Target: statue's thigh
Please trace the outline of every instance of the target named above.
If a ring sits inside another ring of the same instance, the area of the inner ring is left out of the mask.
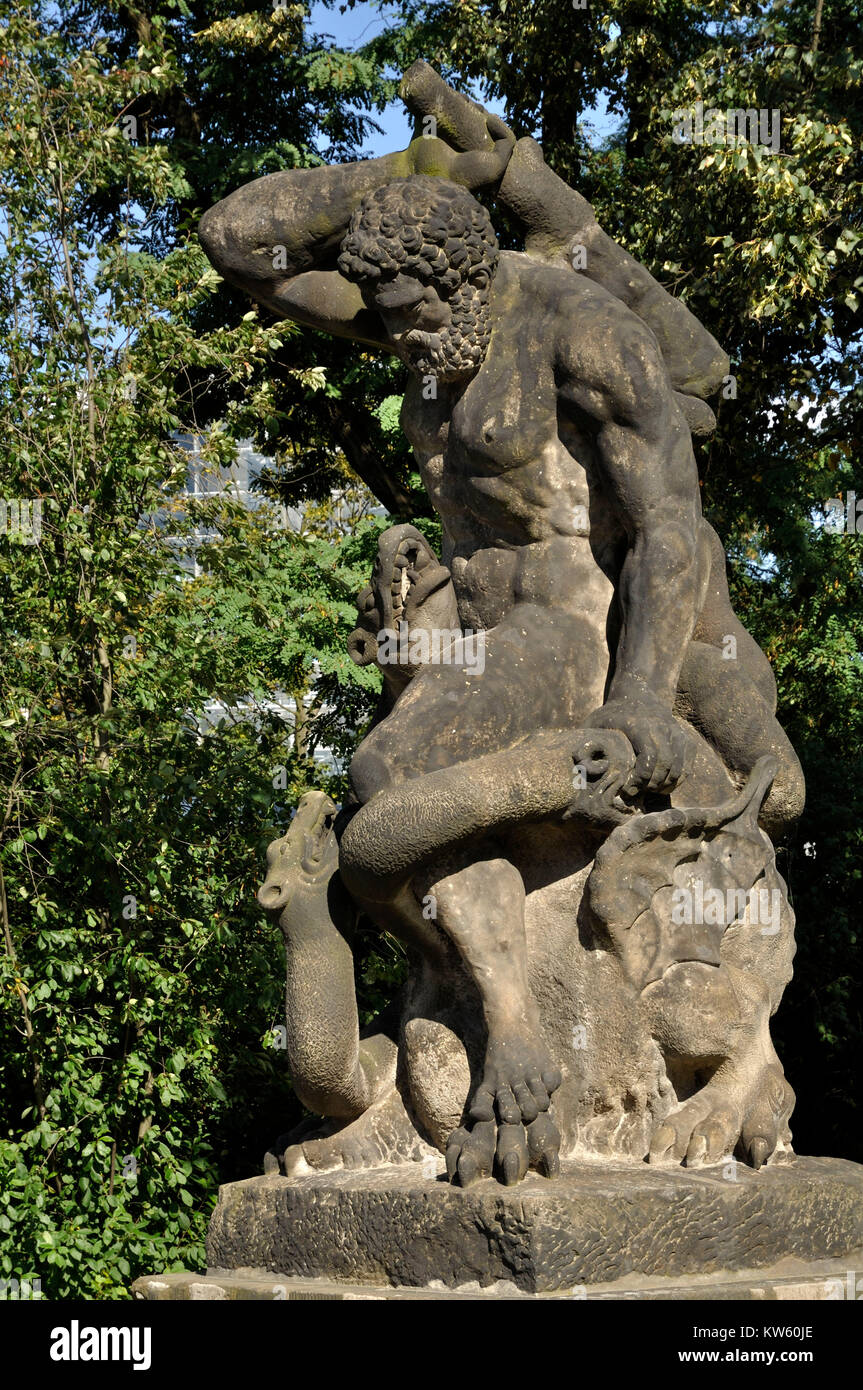
[[[389,716],[373,729],[356,753],[350,770],[355,789],[362,801],[381,787],[509,747],[541,729],[577,727],[597,703],[595,690],[581,681],[577,656],[580,629],[574,620],[523,604],[494,629],[481,635],[470,665],[434,664],[424,667],[403,692]]]

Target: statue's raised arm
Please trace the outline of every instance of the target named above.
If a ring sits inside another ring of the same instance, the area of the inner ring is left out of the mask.
[[[525,230],[527,254],[553,264],[568,265],[609,291],[648,325],[656,336],[675,391],[703,400],[718,391],[729,368],[729,359],[717,342],[685,305],[667,292],[652,275],[603,230],[590,203],[561,179],[546,165],[540,145],[531,138],[522,138],[516,143],[498,190],[499,199],[519,218]],[[468,142],[479,138],[484,111],[452,91],[426,62],[418,61],[404,74],[400,93],[412,111],[425,118],[434,117],[438,129],[459,149],[471,148]],[[693,402],[681,402],[693,431],[707,430],[712,423],[711,414]],[[487,117],[489,132],[495,132],[494,117]]]
[[[479,121],[470,126],[474,147],[459,152],[437,137],[419,136],[404,150],[366,161],[276,172],[246,184],[213,207],[202,217],[198,233],[208,256],[223,276],[280,316],[333,333],[384,347],[390,346],[386,328],[357,285],[336,268],[337,257],[353,216],[367,196],[397,180],[421,174],[441,177],[471,190],[499,182],[515,142],[512,136],[493,116],[487,119],[498,132],[497,139],[487,132],[485,114],[440,82],[447,96],[475,110]]]
[[[546,165],[540,145],[529,137],[516,141],[502,121],[448,86],[429,65],[419,59],[404,75],[400,90],[421,131],[407,149],[359,163],[281,171],[246,184],[207,212],[198,232],[210,258],[224,276],[282,317],[382,347],[390,346],[387,330],[359,287],[335,267],[351,219],[367,195],[395,180],[422,174],[445,178],[470,190],[489,187],[519,219],[525,228],[527,255],[555,264],[567,265],[615,295],[654,332],[675,390],[683,395],[683,410],[694,432],[710,431],[713,413],[698,403],[717,391],[729,369],[728,357],[695,316],[601,228],[591,205]]]

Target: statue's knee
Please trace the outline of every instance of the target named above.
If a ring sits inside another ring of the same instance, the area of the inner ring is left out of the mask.
[[[356,752],[350,764],[349,774],[351,786],[360,804],[365,805],[374,794],[392,785],[395,780],[394,769],[391,760],[368,738]]]
[[[805,783],[802,768],[789,742],[780,761],[780,768],[764,804],[759,820],[763,827],[774,841],[781,839],[792,829],[802,814],[805,804]]]

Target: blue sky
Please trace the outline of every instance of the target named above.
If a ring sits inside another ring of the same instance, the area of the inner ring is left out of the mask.
[[[395,7],[373,0],[363,0],[341,14],[338,6],[330,8],[319,1],[311,6],[310,25],[313,32],[330,35],[340,47],[349,50],[355,49],[366,43],[396,18]],[[405,147],[411,138],[412,124],[401,102],[395,102],[373,118],[383,127],[383,135],[371,137],[362,148],[364,154],[377,155]],[[587,119],[599,136],[607,134],[619,124],[618,117],[609,117],[604,105],[587,114]],[[502,116],[505,114],[501,103],[485,103],[489,109]]]
[[[358,48],[384,29],[388,21],[395,17],[395,11],[385,4],[379,4],[372,0],[364,0],[341,14],[338,6],[329,8],[318,0],[310,9],[310,27],[314,33],[331,35],[339,47],[349,50]],[[375,113],[374,118],[383,129],[383,135],[371,137],[362,148],[363,153],[377,155],[405,147],[412,137],[412,122],[400,101],[389,105],[382,115]]]

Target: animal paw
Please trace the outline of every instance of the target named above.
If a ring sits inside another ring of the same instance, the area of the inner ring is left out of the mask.
[[[709,1085],[665,1117],[651,1139],[649,1161],[653,1164],[681,1164],[685,1162],[687,1167],[699,1167],[717,1163],[732,1153],[740,1133],[742,1118],[740,1111],[734,1104],[720,1095],[709,1095]]]
[[[790,1143],[788,1124],[795,1098],[778,1062],[767,1063],[743,1079],[732,1080],[717,1075],[701,1090],[666,1116],[652,1136],[648,1161],[654,1164],[684,1164],[692,1168],[716,1164],[734,1153],[757,1171],[774,1153],[780,1143]]]

